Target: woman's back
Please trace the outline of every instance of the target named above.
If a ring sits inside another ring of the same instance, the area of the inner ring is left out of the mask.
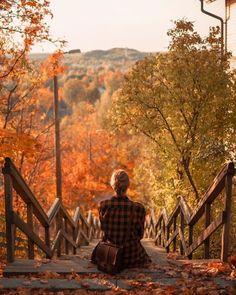
[[[144,230],[145,213],[145,209],[142,204],[135,202],[131,201],[127,196],[115,196],[108,200],[101,202],[99,212],[101,224],[101,228],[104,233],[104,239],[111,242],[115,244],[124,246],[124,263],[125,267],[129,267],[138,266],[148,262],[151,262],[140,242],[143,236]]]
[[[110,200],[102,201],[100,207],[99,212],[101,224],[101,227],[105,234],[105,238],[114,243],[118,245],[134,240],[140,240],[142,237],[144,228],[143,228],[145,216],[145,208],[140,204],[136,202],[130,201],[127,196],[122,197],[118,197],[114,196]]]

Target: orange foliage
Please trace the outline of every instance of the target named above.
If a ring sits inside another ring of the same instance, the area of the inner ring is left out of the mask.
[[[42,64],[41,72],[48,78],[61,74],[64,72],[65,68],[61,63],[61,62],[63,58],[63,52],[59,50],[54,53],[50,55],[49,56],[46,61]]]

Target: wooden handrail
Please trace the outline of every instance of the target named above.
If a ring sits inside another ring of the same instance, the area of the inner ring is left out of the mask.
[[[5,164],[2,171],[4,175],[10,175],[12,184],[12,186],[26,204],[31,203],[33,204],[34,209],[34,213],[43,226],[45,226],[49,225],[48,223],[48,219],[46,214],[40,205],[38,201],[34,196],[34,195],[30,189],[17,169],[9,157],[5,159]]]
[[[173,250],[175,251],[177,247],[177,239],[179,236],[180,244],[180,253],[187,255],[191,260],[193,252],[201,245],[204,244],[204,258],[210,258],[210,236],[221,226],[223,226],[222,234],[221,255],[221,259],[226,262],[229,251],[230,235],[231,198],[232,196],[232,179],[235,173],[234,164],[231,162],[224,165],[203,197],[193,212],[183,197],[180,197],[172,213],[168,216],[166,208],[162,210],[157,220],[153,219],[153,213],[149,216],[145,226],[145,236],[153,238],[156,244],[160,246],[164,246],[169,253],[171,244],[173,244]],[[225,190],[224,203],[224,207],[215,220],[211,220],[211,205],[213,201]],[[203,215],[205,218],[205,227],[201,232],[198,237],[194,238],[193,231],[194,227],[199,220]],[[184,234],[187,227],[188,231],[188,240],[187,242]],[[178,216],[180,220],[177,226],[177,220]]]
[[[35,245],[45,253],[47,258],[52,258],[55,253],[59,256],[63,253],[69,254],[69,248],[71,247],[75,255],[77,249],[83,244],[88,244],[91,239],[100,237],[101,233],[98,221],[89,212],[89,220],[87,221],[77,206],[73,219],[61,202],[57,197],[47,214],[45,212],[36,198],[13,163],[10,158],[5,158],[5,164],[2,171],[4,175],[5,205],[6,227],[7,263],[15,261],[15,227],[19,228],[27,237],[28,241],[28,259],[34,259],[34,247]],[[27,220],[25,221],[14,211],[13,202],[13,189],[18,194],[27,206]],[[44,228],[45,235],[43,240],[34,230],[33,217],[34,215]],[[56,231],[54,241],[51,241],[50,236],[54,221],[56,221]]]

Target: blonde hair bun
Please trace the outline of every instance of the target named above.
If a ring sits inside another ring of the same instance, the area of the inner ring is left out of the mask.
[[[111,186],[118,195],[122,195],[126,192],[128,188],[130,183],[129,181],[129,177],[126,171],[121,169],[118,169],[113,172],[111,177],[110,184]]]

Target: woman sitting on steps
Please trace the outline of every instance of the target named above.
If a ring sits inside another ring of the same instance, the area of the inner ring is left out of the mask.
[[[110,200],[105,200],[100,203],[99,216],[103,233],[103,241],[108,241],[119,246],[123,246],[123,256],[122,260],[123,268],[134,267],[141,267],[152,261],[139,241],[143,238],[144,231],[145,213],[145,209],[143,205],[137,202],[132,201],[128,198],[126,193],[129,186],[129,178],[127,173],[123,170],[115,170],[112,175],[110,184],[114,190],[115,194]],[[92,255],[92,262],[96,263],[95,258],[94,260],[96,248],[95,248]]]

